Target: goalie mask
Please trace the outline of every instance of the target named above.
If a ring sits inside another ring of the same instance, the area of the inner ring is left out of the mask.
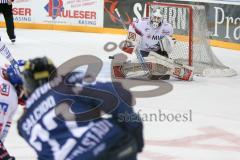
[[[31,95],[34,91],[36,89],[42,85],[48,82],[49,82],[50,78],[54,78],[57,72],[56,73],[56,68],[52,62],[51,60],[46,57],[42,57],[44,58],[37,58],[27,61],[25,65],[24,64],[24,69],[22,73],[24,90],[26,96],[27,96]]]
[[[153,9],[151,14],[150,21],[151,19],[151,24],[153,28],[159,28],[157,27],[161,26],[161,24],[163,20],[163,16],[162,12],[159,8],[157,9]]]

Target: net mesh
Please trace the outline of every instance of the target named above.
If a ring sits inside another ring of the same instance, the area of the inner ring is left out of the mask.
[[[208,41],[209,35],[206,16],[205,7],[200,5],[182,5],[176,4],[170,3],[172,4],[162,3],[150,3],[148,5],[149,9],[146,16],[150,16],[151,10],[155,8],[160,8],[164,15],[164,20],[173,25],[174,31],[174,35],[177,39],[177,43],[171,53],[169,53],[169,57],[176,60],[180,63],[182,63],[194,66],[194,70],[195,74],[202,75],[206,74],[205,70],[212,70],[211,73],[213,73],[217,69],[216,76],[232,76],[236,75],[236,72],[223,64],[214,54],[210,46]],[[229,74],[223,75],[218,71],[224,70],[224,74],[229,70]]]

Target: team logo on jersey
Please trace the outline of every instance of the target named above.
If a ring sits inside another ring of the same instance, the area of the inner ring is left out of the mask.
[[[5,114],[7,113],[9,105],[7,103],[1,102],[0,103],[0,114],[6,115]]]
[[[167,35],[171,33],[167,30],[163,30],[162,33]]]
[[[8,84],[2,83],[0,86],[1,95],[8,96],[9,96],[10,90],[10,85]]]
[[[135,41],[136,39],[136,34],[132,32],[129,32],[128,37],[129,40]]]
[[[163,36],[157,35],[153,35],[152,38],[152,40],[160,40],[164,37]]]
[[[49,0],[49,3],[44,7],[45,9],[49,14],[49,16],[53,18],[54,19],[55,19],[59,16],[60,16],[61,13],[64,9],[63,4],[63,0]]]
[[[151,39],[151,34],[148,34],[147,37],[149,39]]]

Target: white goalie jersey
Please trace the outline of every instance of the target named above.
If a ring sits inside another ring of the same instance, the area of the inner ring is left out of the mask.
[[[130,78],[143,77],[147,75],[146,77],[151,77],[155,76],[160,77],[164,77],[164,75],[170,75],[179,79],[189,81],[187,80],[192,80],[193,70],[191,66],[176,63],[173,59],[168,58],[168,54],[170,54],[174,48],[176,41],[172,36],[173,32],[173,28],[171,24],[163,20],[163,17],[158,9],[158,15],[153,14],[152,18],[144,18],[135,21],[129,26],[128,35],[122,50],[127,53],[131,54],[136,52],[138,63],[125,63],[123,64],[119,63],[113,66],[113,73],[116,78]],[[139,70],[139,74],[135,71]]]
[[[163,20],[161,26],[154,28],[152,27],[150,21],[151,23],[150,18],[142,18],[142,19],[134,21],[129,27],[129,32],[128,39],[134,38],[134,36],[132,37],[131,38],[132,34],[130,33],[137,33],[141,38],[140,44],[138,44],[139,49],[145,51],[149,52],[152,51],[159,51],[157,50],[161,49],[161,44],[159,44],[160,40],[164,38],[163,37],[167,36],[171,36],[173,33],[173,28],[171,24]]]

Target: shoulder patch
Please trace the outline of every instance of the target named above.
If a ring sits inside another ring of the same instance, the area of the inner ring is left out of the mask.
[[[149,20],[149,17],[143,17],[142,20]]]
[[[132,41],[136,41],[136,34],[132,32],[129,32],[128,35],[128,40]]]
[[[5,114],[7,113],[9,106],[7,103],[1,102],[0,103],[0,114],[6,115]]]
[[[133,22],[136,23],[140,22],[139,21],[139,19],[137,19]]]
[[[149,17],[143,17],[141,20],[141,21],[147,23],[145,22],[150,22],[150,21]]]
[[[164,23],[162,24],[166,27],[171,27],[173,26],[169,23]]]
[[[0,94],[4,96],[9,96],[10,90],[10,85],[5,83],[2,83],[0,86]]]

